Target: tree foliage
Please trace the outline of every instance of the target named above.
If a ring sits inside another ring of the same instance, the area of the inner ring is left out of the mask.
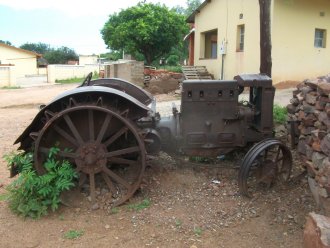
[[[44,43],[38,42],[40,43],[26,43],[20,46],[21,49],[23,49],[27,50],[32,51],[39,54],[44,54],[49,51],[51,50],[50,45]]]
[[[50,47],[50,45],[44,43],[38,42],[40,43],[26,43],[20,46],[21,49],[23,49],[35,52],[43,55],[43,58],[47,60],[49,64],[65,64],[70,60],[78,60],[78,56],[74,50],[67,47],[63,46],[59,48],[54,48]]]
[[[0,44],[1,43],[12,46],[12,43],[10,41],[0,40]]]
[[[201,4],[201,0],[187,0],[186,2],[187,8],[186,8],[184,13],[185,13],[186,16],[188,16],[192,14]]]
[[[74,50],[67,47],[62,46],[62,47],[55,49],[51,49],[51,50],[46,52],[43,57],[47,60],[49,64],[64,64],[68,62],[70,60],[78,60],[78,56]]]
[[[156,59],[167,54],[171,51],[172,47],[181,42],[184,35],[188,30],[187,24],[185,22],[185,17],[179,14],[174,10],[170,10],[164,5],[140,2],[137,5],[121,11],[121,12],[110,15],[101,32],[104,41],[110,49],[119,51],[123,50],[133,55],[141,53],[144,57],[148,65],[149,64]]]

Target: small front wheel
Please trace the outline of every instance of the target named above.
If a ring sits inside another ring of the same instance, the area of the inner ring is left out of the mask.
[[[240,168],[238,177],[239,189],[241,194],[250,197],[254,195],[259,188],[268,189],[278,181],[288,181],[290,177],[292,168],[292,154],[288,148],[278,140],[274,139],[266,139],[254,145],[243,158]]]

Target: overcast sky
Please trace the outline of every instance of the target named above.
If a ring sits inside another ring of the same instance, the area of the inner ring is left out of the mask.
[[[36,43],[40,42],[48,44],[54,47],[65,46],[74,49],[77,53],[86,55],[103,53],[108,51],[100,34],[100,31],[107,20],[109,15],[120,10],[137,4],[140,0],[0,0],[0,40],[10,41],[15,46],[19,46],[25,43]],[[147,0],[147,2],[162,3],[170,7],[179,5],[186,8],[186,0]]]

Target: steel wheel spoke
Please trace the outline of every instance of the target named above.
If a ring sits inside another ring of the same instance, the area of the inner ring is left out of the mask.
[[[109,114],[107,114],[105,119],[102,125],[101,129],[99,133],[96,141],[99,143],[101,143],[101,142],[108,127],[111,119],[111,115]]]
[[[78,156],[74,153],[66,152],[62,151],[58,151],[57,154],[58,155],[62,157],[71,158],[75,158]],[[41,147],[39,147],[40,152],[41,152],[48,155],[50,150],[49,148]]]
[[[80,187],[84,184],[87,179],[87,175],[84,173],[80,173],[79,177],[79,181],[78,186]]]
[[[130,191],[131,189],[131,185],[126,181],[122,178],[106,167],[103,167],[103,171],[110,177],[118,183],[122,185]]]
[[[73,123],[71,119],[67,113],[65,116],[64,114],[64,118],[66,122],[74,136],[78,143],[81,145],[84,143],[79,133]]]
[[[114,163],[119,164],[123,164],[134,165],[138,164],[137,161],[133,160],[126,159],[122,158],[114,157],[112,157],[108,159],[108,161]]]
[[[267,159],[268,153],[268,149],[266,149],[264,155],[263,161],[266,161]]]
[[[54,130],[57,132],[63,137],[71,143],[75,145],[77,147],[79,145],[75,139],[65,131],[61,128],[56,125],[54,125]]]
[[[276,153],[276,156],[274,161],[275,163],[279,161],[279,157],[281,149],[280,148],[279,146],[278,149]]]
[[[128,128],[125,126],[118,131],[118,132],[113,135],[105,142],[104,143],[104,144],[106,147],[113,143],[116,140],[123,134],[126,132],[127,132]]]
[[[107,158],[113,157],[121,155],[133,153],[139,151],[140,151],[140,150],[139,146],[133,146],[135,147],[126,148],[119,150],[106,153],[105,156]]]
[[[90,141],[94,141],[95,137],[94,136],[94,123],[93,110],[89,109],[88,112],[88,117],[89,133]]]
[[[113,195],[116,194],[116,190],[113,184],[108,176],[105,172],[102,172],[101,174],[108,187],[110,191]]]
[[[96,198],[95,197],[95,175],[92,171],[91,173],[89,173],[90,189],[90,191],[91,201],[94,202]]]

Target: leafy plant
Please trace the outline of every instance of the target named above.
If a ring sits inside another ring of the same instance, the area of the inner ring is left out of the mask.
[[[202,228],[198,227],[194,227],[194,234],[199,237],[200,235],[201,237],[202,232]]]
[[[142,210],[146,208],[150,207],[151,201],[149,199],[145,199],[141,202],[136,204],[132,204],[128,205],[128,209],[138,211]]]
[[[84,234],[84,231],[82,230],[70,230],[64,234],[64,238],[69,239],[76,239],[80,237]]]
[[[50,149],[48,157],[43,166],[46,172],[42,175],[38,175],[33,167],[32,154],[28,153],[23,153],[7,156],[7,161],[10,167],[14,163],[19,166],[20,176],[7,187],[9,205],[13,212],[25,217],[38,218],[47,214],[50,207],[53,212],[59,207],[60,199],[60,195],[64,190],[68,190],[74,186],[73,180],[78,177],[78,176],[68,161],[65,160],[61,161],[56,160],[56,156],[60,149],[54,147]]]
[[[273,116],[275,123],[280,124],[284,124],[286,120],[287,116],[287,109],[284,107],[278,106],[280,105],[275,104],[273,110]]]
[[[176,227],[181,227],[182,223],[182,221],[178,219],[176,219],[175,222]]]

